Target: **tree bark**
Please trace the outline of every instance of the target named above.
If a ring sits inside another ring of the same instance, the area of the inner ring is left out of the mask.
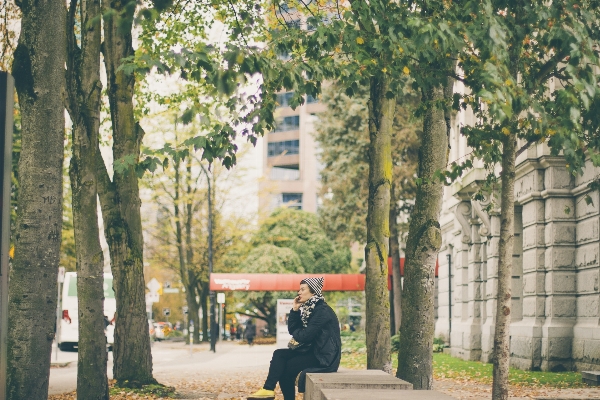
[[[11,400],[46,400],[48,393],[50,358],[55,324],[57,301],[57,277],[60,255],[62,218],[64,130],[65,123],[63,101],[65,86],[64,68],[66,55],[65,35],[66,21],[66,6],[64,1],[56,0],[37,1],[23,0],[19,2],[22,13],[20,37],[14,56],[13,71],[22,119],[22,145],[19,163],[20,182],[17,213],[17,222],[14,234],[15,251],[10,276],[8,343],[8,377],[6,397]]]
[[[95,159],[98,148],[100,117],[100,102],[102,86],[100,79],[100,43],[101,39],[100,6],[99,0],[82,1],[78,6],[78,0],[71,0],[68,18],[67,47],[67,107],[73,124],[72,131],[72,156],[70,164],[70,173],[77,266],[77,283],[79,328],[78,357],[77,392],[79,398],[101,400],[109,398],[107,371],[107,356],[104,317],[104,260],[99,238],[96,170]],[[80,13],[79,25],[87,28],[81,30],[81,48],[77,45],[76,30],[76,11],[79,7]]]
[[[432,362],[434,327],[434,279],[436,259],[442,240],[439,222],[443,195],[443,183],[434,180],[434,172],[445,169],[447,163],[448,135],[444,109],[438,104],[447,99],[444,86],[440,85],[424,91],[423,98],[426,103],[421,144],[419,155],[418,177],[423,180],[417,189],[415,205],[410,222],[405,256],[404,273],[404,289],[402,302],[403,312],[401,327],[399,359],[397,377],[412,383],[415,390],[431,390],[433,385]]]
[[[369,113],[369,132],[370,136],[369,153],[369,190],[367,224],[367,244],[365,248],[366,272],[366,319],[367,369],[381,369],[387,372],[391,372],[390,341],[390,310],[388,284],[388,268],[387,264],[389,239],[390,235],[389,225],[390,189],[392,177],[391,138],[394,112],[396,103],[394,98],[388,98],[387,94],[389,90],[389,79],[384,76],[371,78],[370,87],[370,98],[368,103]]]
[[[199,290],[200,296],[200,301],[202,312],[202,330],[203,336],[202,341],[207,343],[208,339],[208,326],[209,322],[208,307],[208,295],[209,291],[208,288],[209,286],[207,282],[201,285],[201,290]],[[199,287],[200,289],[200,284]]]
[[[114,279],[113,283],[117,305],[115,328],[113,375],[118,385],[135,387],[156,382],[152,375],[152,359],[145,301],[145,285],[143,271],[143,241],[140,208],[139,184],[134,165],[122,173],[115,173],[111,182],[103,161],[100,156],[98,160],[99,190],[105,227],[105,234],[108,245]],[[135,79],[134,75],[126,75],[123,70],[118,70],[124,58],[133,56],[132,35],[133,8],[118,0],[112,0],[103,4],[104,20],[104,57],[107,74],[109,100],[113,133],[113,159],[117,160],[133,154],[136,165],[139,160],[140,147],[144,133],[134,116],[133,98]]]
[[[393,308],[393,315],[394,319],[393,334],[399,333],[400,329],[402,314],[402,284],[400,272],[400,254],[399,237],[397,219],[398,215],[397,210],[397,202],[395,196],[395,184],[392,183],[390,193],[390,197],[392,200],[390,207],[390,242],[389,246],[390,250],[390,255],[392,259],[392,276]]]
[[[509,350],[509,341],[511,317],[511,291],[512,265],[514,238],[514,194],[516,147],[516,133],[511,133],[504,138],[503,143],[501,183],[501,223],[500,230],[498,272],[498,287],[493,356],[493,377],[492,400],[508,400],[508,379],[510,355]]]

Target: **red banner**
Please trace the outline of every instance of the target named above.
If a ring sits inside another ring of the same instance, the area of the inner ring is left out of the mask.
[[[363,291],[365,286],[365,274],[253,274],[213,273],[210,278],[210,290],[219,291],[297,291],[302,279],[312,277],[324,277],[324,286],[323,291]]]

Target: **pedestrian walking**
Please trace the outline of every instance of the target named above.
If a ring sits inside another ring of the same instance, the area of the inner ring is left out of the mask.
[[[245,331],[245,337],[249,345],[252,346],[256,335],[256,324],[255,326],[252,319],[251,319],[247,321]]]
[[[325,301],[322,295],[324,278],[318,278],[307,278],[301,281],[299,289],[288,318],[288,331],[292,336],[287,349],[278,349],[274,351],[266,381],[262,388],[247,398],[249,400],[273,400],[275,396],[275,388],[278,382],[285,400],[295,400],[295,382],[298,381],[298,391],[304,394],[306,376],[307,372],[321,373],[326,372],[337,372],[341,357],[341,342],[339,321],[334,311]]]

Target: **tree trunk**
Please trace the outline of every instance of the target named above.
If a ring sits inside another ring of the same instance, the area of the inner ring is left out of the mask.
[[[447,162],[448,138],[444,110],[438,103],[449,99],[445,95],[445,87],[440,86],[424,91],[423,97],[426,104],[419,157],[418,176],[422,181],[417,190],[415,206],[410,220],[404,267],[404,289],[402,303],[403,313],[401,327],[399,359],[397,377],[412,383],[415,390],[431,390],[433,385],[432,362],[434,327],[434,279],[436,260],[442,240],[439,222],[443,195],[443,183],[434,180],[434,172],[445,169]]]
[[[399,237],[397,219],[397,202],[395,198],[395,184],[392,183],[390,193],[390,197],[392,200],[390,207],[390,242],[389,246],[390,250],[390,255],[392,259],[392,270],[393,314],[394,319],[393,334],[399,333],[400,329],[402,314],[402,306],[401,302],[402,298],[402,285],[400,271],[400,254]]]
[[[66,7],[64,1],[52,0],[41,2],[25,0],[20,3],[22,14],[20,38],[14,56],[13,72],[22,118],[22,146],[19,164],[20,183],[17,213],[17,223],[14,235],[15,251],[10,276],[8,339],[8,367],[7,398],[12,400],[23,399],[39,400],[47,398],[50,366],[50,358],[55,325],[57,301],[57,277],[60,255],[62,216],[62,195],[64,123],[63,93],[65,88],[64,71],[66,47],[65,43]]]
[[[370,83],[370,98],[368,103],[369,113],[369,132],[370,136],[369,153],[369,190],[367,224],[367,244],[365,248],[366,272],[366,324],[367,368],[391,371],[390,344],[390,311],[388,284],[388,269],[387,265],[389,238],[390,234],[389,229],[390,188],[392,176],[391,138],[393,119],[396,103],[394,98],[387,98],[386,94],[389,90],[389,80],[385,77],[373,77]]]
[[[77,396],[86,399],[108,399],[107,356],[104,317],[104,260],[99,238],[97,199],[97,188],[95,159],[98,147],[100,116],[100,102],[102,85],[100,81],[100,47],[101,33],[99,0],[88,0],[78,5],[76,0],[72,0],[69,9],[67,40],[67,79],[68,109],[73,124],[72,135],[72,156],[70,166],[74,228],[77,264],[78,326],[79,331],[78,354]],[[75,28],[76,24],[76,11],[79,7],[80,13],[80,24],[88,28],[81,31],[81,49],[77,44]]]
[[[510,355],[509,350],[509,340],[511,316],[511,286],[514,233],[514,192],[515,174],[516,140],[515,134],[511,133],[504,138],[503,143],[501,183],[501,220],[499,245],[498,286],[493,356],[493,377],[492,400],[508,400],[508,379]]]
[[[134,165],[121,173],[115,173],[111,182],[103,161],[100,156],[98,162],[99,190],[105,227],[105,234],[108,245],[114,279],[113,283],[117,305],[115,331],[113,374],[119,386],[139,386],[156,382],[152,375],[152,359],[145,301],[145,285],[143,271],[143,241],[140,208],[139,184]],[[117,160],[127,156],[134,155],[136,164],[139,160],[140,147],[144,132],[135,119],[133,101],[135,77],[119,69],[123,59],[134,54],[131,31],[134,11],[122,2],[114,0],[103,5],[104,18],[104,57],[107,73],[108,91],[113,133],[113,158]]]
[[[208,283],[202,284],[202,289],[198,292],[200,292],[200,301],[202,312],[202,330],[203,336],[202,341],[207,343],[208,339],[208,323],[209,318],[208,311]]]

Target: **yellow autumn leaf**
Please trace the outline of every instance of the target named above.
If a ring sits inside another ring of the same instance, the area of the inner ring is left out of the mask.
[[[409,68],[405,66],[403,69],[403,73],[407,75],[411,73],[410,72]]]
[[[387,72],[387,68],[383,68],[382,71],[384,74]]]
[[[399,47],[398,49],[400,53],[404,53],[402,52],[404,51],[402,47]]]
[[[237,64],[242,64],[244,60],[244,55],[240,53],[240,54],[237,55],[236,60]]]
[[[510,136],[510,131],[507,127],[503,127],[502,129],[502,133],[508,136],[509,134]]]
[[[364,44],[364,39],[362,37],[358,37],[357,39],[356,37],[356,43],[360,45]]]

